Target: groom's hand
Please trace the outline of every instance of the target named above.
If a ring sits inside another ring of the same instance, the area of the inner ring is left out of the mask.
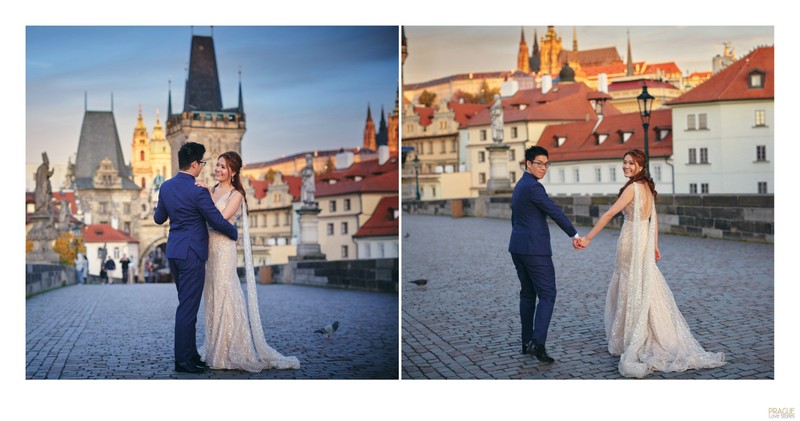
[[[581,247],[580,242],[581,239],[579,238],[574,238],[573,241],[573,246],[575,249],[576,250],[583,250],[584,247]]]

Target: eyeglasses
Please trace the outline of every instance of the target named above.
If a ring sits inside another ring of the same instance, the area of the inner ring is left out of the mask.
[[[551,164],[550,162],[545,162],[533,161],[531,162],[540,168],[549,168]]]
[[[206,166],[207,162],[207,160],[200,160],[202,161],[198,161],[202,166]]]

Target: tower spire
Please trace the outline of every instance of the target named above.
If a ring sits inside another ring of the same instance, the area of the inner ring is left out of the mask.
[[[633,76],[634,74],[634,67],[632,59],[631,46],[630,34],[630,30],[628,28],[627,33],[627,63],[626,76]]]
[[[240,65],[239,74],[239,99],[237,113],[240,114],[244,114],[243,104],[242,85],[242,74],[241,67]]]
[[[573,52],[577,53],[578,51],[578,47],[577,34],[576,27],[573,27]]]
[[[168,81],[168,101],[167,116],[167,120],[171,119],[172,113],[172,109],[171,90],[171,75]]]
[[[524,28],[521,28],[521,35],[519,47],[518,56],[517,71],[526,73],[530,73],[530,63],[528,53],[527,46],[524,35]]]

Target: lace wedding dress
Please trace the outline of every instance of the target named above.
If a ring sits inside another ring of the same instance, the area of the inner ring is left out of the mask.
[[[246,304],[237,271],[237,258],[236,243],[223,234],[211,229],[209,231],[209,252],[206,270],[204,292],[205,316],[205,339],[203,348],[200,352],[207,365],[213,369],[235,369],[258,373],[264,369],[297,369],[301,365],[296,357],[285,357],[267,344],[261,324],[258,305],[248,223],[243,217],[247,289],[247,297]],[[232,195],[227,195],[219,199],[215,204],[221,212]],[[245,211],[244,201],[241,208],[231,217],[230,222],[234,223]]]
[[[616,262],[606,299],[605,324],[609,352],[615,356],[620,356],[619,371],[623,376],[641,378],[655,371],[670,372],[724,366],[724,353],[706,352],[693,336],[675,301],[670,289],[655,262],[655,205],[646,186],[634,183],[634,198],[623,211],[624,221],[618,242]],[[652,204],[650,212],[643,211],[643,204],[647,197]]]

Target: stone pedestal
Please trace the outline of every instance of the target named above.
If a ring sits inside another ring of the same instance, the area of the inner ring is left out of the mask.
[[[491,193],[504,193],[512,191],[508,170],[508,154],[509,146],[501,143],[486,146],[486,149],[489,153],[490,174],[486,190]]]
[[[33,246],[32,251],[26,254],[26,263],[51,263],[58,264],[60,261],[58,254],[52,250],[52,246],[58,234],[53,224],[53,219],[52,215],[40,214],[31,214],[33,225],[31,230],[28,234],[27,238],[32,240]]]
[[[298,210],[300,230],[296,256],[290,257],[290,261],[297,260],[301,261],[308,260],[325,260],[325,256],[321,251],[318,236],[318,216],[321,211],[315,201],[313,205],[306,204]]]

